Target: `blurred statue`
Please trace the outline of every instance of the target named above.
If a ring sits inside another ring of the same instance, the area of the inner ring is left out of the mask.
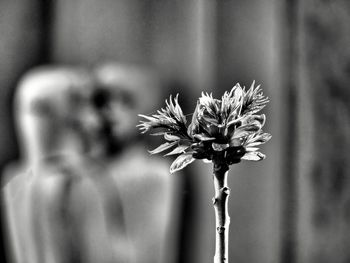
[[[19,84],[15,99],[15,111],[22,163],[13,165],[6,170],[7,183],[4,188],[9,239],[14,263],[69,263],[73,262],[96,263],[132,262],[128,257],[132,254],[125,231],[122,208],[117,189],[105,173],[100,173],[103,169],[93,156],[92,152],[101,128],[101,123],[91,104],[91,97],[93,90],[92,82],[87,72],[77,68],[55,67],[43,67],[28,73]]]
[[[117,185],[122,201],[125,214],[127,231],[134,248],[137,263],[146,263],[175,262],[176,250],[178,216],[180,196],[178,192],[178,182],[176,177],[169,175],[169,164],[163,160],[155,158],[150,158],[145,145],[141,140],[136,126],[138,122],[138,113],[150,111],[160,103],[160,80],[155,72],[148,68],[137,66],[113,63],[98,66],[95,72],[98,89],[95,98],[95,104],[104,122],[104,143],[99,152],[100,158],[104,160]]]

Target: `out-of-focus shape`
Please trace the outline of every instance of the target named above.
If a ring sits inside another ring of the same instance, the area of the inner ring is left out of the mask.
[[[91,104],[91,98],[93,87],[89,74],[82,69],[52,66],[39,68],[28,73],[20,82],[15,99],[15,108],[18,134],[21,148],[22,162],[11,166],[6,171],[7,182],[4,188],[7,227],[10,243],[8,248],[12,253],[13,262],[44,263],[97,262],[129,262],[128,257],[131,253],[125,231],[121,204],[117,189],[106,175],[101,172],[102,168],[91,156],[90,151],[99,134],[101,123]]]
[[[165,161],[149,155],[144,144],[140,139],[136,125],[138,121],[137,114],[141,112],[151,112],[160,102],[160,90],[161,86],[156,72],[148,68],[139,66],[114,63],[108,63],[96,68],[96,77],[98,89],[95,99],[95,103],[104,121],[104,146],[100,152],[101,160],[104,160],[119,190],[122,200],[125,213],[127,231],[135,249],[136,262],[148,263],[175,262],[177,253],[176,248],[179,206],[181,198],[178,191],[178,179],[169,173],[169,164]]]

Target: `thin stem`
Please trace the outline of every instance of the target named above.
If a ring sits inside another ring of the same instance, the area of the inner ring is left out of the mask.
[[[219,164],[214,162],[214,166],[213,177],[214,182],[215,196],[213,199],[213,203],[215,212],[216,224],[216,246],[214,259],[214,263],[228,263],[228,242],[229,230],[230,218],[228,212],[228,198],[230,194],[230,189],[227,184],[228,169],[229,169],[228,165],[224,164]]]

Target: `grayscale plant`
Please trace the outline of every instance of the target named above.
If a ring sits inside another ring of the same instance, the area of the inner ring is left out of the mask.
[[[174,98],[170,97],[166,102],[166,106],[151,116],[138,115],[143,118],[138,126],[142,133],[150,132],[154,135],[164,136],[165,142],[149,153],[154,154],[169,151],[165,156],[178,155],[170,167],[170,172],[173,173],[180,170],[197,159],[213,163],[215,196],[213,200],[216,218],[216,249],[214,263],[228,263],[228,238],[229,216],[227,210],[227,203],[230,190],[227,184],[228,167],[243,160],[258,161],[265,159],[265,155],[259,151],[259,147],[271,138],[271,134],[263,132],[262,128],[265,122],[265,114],[256,114],[264,108],[269,101],[263,94],[259,86],[254,87],[254,81],[248,90],[238,84],[233,87],[230,92],[225,92],[221,100],[213,98],[212,94],[203,93],[199,99],[189,124],[178,102],[178,95]]]

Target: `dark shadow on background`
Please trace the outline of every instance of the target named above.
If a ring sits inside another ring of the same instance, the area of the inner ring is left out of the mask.
[[[298,9],[299,5],[298,0],[287,0],[282,11],[284,19],[283,23],[285,27],[284,34],[284,56],[283,85],[285,86],[284,99],[286,111],[284,126],[288,127],[285,133],[282,153],[289,158],[283,158],[283,166],[281,185],[281,249],[280,254],[281,256],[280,263],[295,263],[297,259],[297,199],[297,173],[296,173],[298,153],[297,145],[298,127],[297,105],[298,65]]]

